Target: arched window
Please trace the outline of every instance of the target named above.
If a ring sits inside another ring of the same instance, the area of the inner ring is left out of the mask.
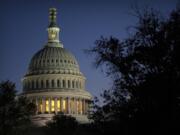
[[[68,88],[70,88],[71,87],[70,80],[68,80]]]
[[[34,81],[32,81],[32,89],[34,89]]]
[[[43,60],[43,64],[45,65],[45,60]]]
[[[57,80],[57,85],[58,89],[60,86],[60,82],[61,81]]]
[[[81,86],[81,82],[79,80],[79,86],[80,90],[82,87]]]
[[[75,88],[75,81],[73,79],[72,84],[72,88]]]
[[[46,80],[46,88],[49,88],[49,80]]]
[[[65,80],[63,80],[63,88],[67,87],[66,86]]]
[[[76,88],[78,88],[78,81],[76,81]]]
[[[28,89],[31,89],[31,83],[32,82],[28,81]]]
[[[54,80],[52,80],[51,83],[52,88],[54,88]]]
[[[38,90],[39,87],[38,80],[36,80],[36,87]]]
[[[41,88],[44,88],[44,83],[42,79],[41,82]]]

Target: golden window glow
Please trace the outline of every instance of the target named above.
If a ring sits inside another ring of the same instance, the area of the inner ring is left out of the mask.
[[[42,112],[42,104],[40,104],[40,112]]]
[[[77,107],[77,113],[79,113],[79,101],[76,101]]]
[[[63,108],[62,108],[64,112],[66,109],[66,102],[63,98]]]
[[[46,100],[46,104],[45,111],[48,112],[49,112],[49,100]]]
[[[54,112],[55,110],[55,101],[53,100],[51,100],[51,112]]]
[[[60,112],[61,106],[59,98],[57,101],[57,111]]]
[[[81,101],[77,101],[77,109],[78,113],[82,114],[82,102]]]
[[[58,98],[57,103],[57,111],[60,111],[60,100]]]

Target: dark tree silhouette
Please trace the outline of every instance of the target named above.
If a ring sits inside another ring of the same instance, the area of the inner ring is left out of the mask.
[[[122,135],[129,134],[144,134],[148,135],[161,134],[173,134],[172,131],[178,131],[179,126],[180,118],[180,65],[179,55],[180,53],[180,9],[177,8],[176,10],[172,11],[168,18],[162,19],[159,13],[153,10],[147,10],[142,13],[137,14],[139,20],[138,24],[134,27],[135,30],[129,38],[122,40],[113,37],[107,38],[101,37],[101,39],[96,41],[96,46],[87,51],[95,56],[95,65],[105,67],[106,74],[113,79],[114,83],[113,87],[110,89],[105,91],[102,95],[104,102],[103,107],[95,104],[95,108],[90,117],[92,118],[103,134],[120,131]]]
[[[16,95],[15,84],[9,81],[5,81],[0,83],[0,134],[3,135],[19,135],[24,134],[24,130],[28,129],[27,128],[26,126],[30,123],[30,116],[34,114],[36,108],[34,104],[30,103],[25,97],[17,97]]]
[[[58,114],[54,116],[52,120],[53,121],[50,121],[46,124],[47,130],[48,131],[47,134],[56,135],[60,134],[63,135],[74,135],[76,134],[77,126],[78,128],[78,123],[74,117],[65,115],[63,114]]]

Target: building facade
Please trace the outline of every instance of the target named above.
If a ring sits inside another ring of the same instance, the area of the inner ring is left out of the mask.
[[[62,43],[59,39],[59,35],[60,29],[57,24],[56,17],[57,17],[57,13],[55,8],[51,8],[49,11],[49,25],[47,29],[48,33],[48,41],[44,47],[36,53],[35,53],[30,62],[28,70],[22,80],[23,90],[22,94],[28,97],[31,101],[35,103],[37,107],[37,111],[36,115],[33,120],[38,123],[43,124],[47,121],[51,119],[53,115],[61,112],[67,115],[71,115],[81,122],[88,122],[87,114],[88,114],[90,102],[91,102],[92,98],[91,94],[85,89],[85,77],[80,71],[78,63],[74,55],[70,52],[64,48]]]

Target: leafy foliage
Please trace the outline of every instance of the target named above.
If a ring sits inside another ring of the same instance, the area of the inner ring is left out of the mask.
[[[18,135],[23,134],[23,131],[28,127],[26,127],[30,122],[30,117],[33,113],[34,114],[36,108],[34,104],[30,103],[25,97],[17,97],[16,95],[15,86],[12,82],[8,81],[6,81],[0,83],[0,134],[5,135]]]
[[[59,115],[55,115],[52,120],[53,121],[49,121],[47,124],[48,134],[56,135],[60,133],[60,134],[65,135],[71,135],[75,134],[76,130],[78,126],[78,123],[74,117],[65,115],[63,114],[57,114]]]
[[[180,41],[180,9],[175,9],[167,19],[162,19],[158,13],[152,10],[144,11],[142,14],[138,13],[139,21],[135,28],[135,32],[128,38],[122,41],[119,40],[113,37],[107,38],[101,37],[101,39],[96,41],[96,46],[90,49],[89,52],[95,56],[95,63],[97,67],[105,66],[107,75],[113,79],[114,83],[113,87],[109,90],[107,90],[101,95],[104,99],[104,105],[102,106],[96,105],[91,117],[104,133],[116,131],[120,131],[124,134],[148,134],[167,133],[171,134],[172,130],[178,129],[178,125],[174,124],[180,121],[179,112],[180,114],[180,106],[179,108],[180,100],[180,69],[179,65]],[[113,126],[109,123],[118,123],[119,126]],[[111,126],[109,128],[105,128],[105,123]]]

